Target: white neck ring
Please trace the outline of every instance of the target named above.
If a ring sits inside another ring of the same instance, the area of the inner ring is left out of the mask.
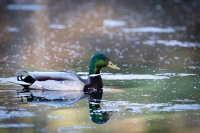
[[[100,76],[102,74],[90,74],[92,75],[88,75],[91,77]]]

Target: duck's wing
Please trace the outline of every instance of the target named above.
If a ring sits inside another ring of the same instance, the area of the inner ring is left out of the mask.
[[[36,80],[39,81],[53,80],[58,81],[70,80],[74,81],[79,79],[78,76],[77,76],[74,74],[67,72],[28,72],[29,75]]]
[[[74,74],[67,72],[32,72],[24,71],[19,73],[17,78],[19,82],[20,83],[16,83],[22,85],[24,87],[28,87],[34,84],[35,85],[37,85],[36,89],[37,88],[41,88],[41,82],[43,82],[47,84],[49,84],[53,85],[51,84],[55,82],[62,83],[57,81],[80,81],[78,76]]]

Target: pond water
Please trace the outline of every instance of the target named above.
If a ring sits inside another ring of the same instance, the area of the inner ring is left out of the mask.
[[[0,14],[0,89],[0,132],[65,132],[69,133],[108,132],[135,132],[148,133],[152,132],[157,133],[161,132],[172,133],[186,133],[190,132],[195,133],[200,132],[200,45],[200,3],[198,0],[186,1],[182,0],[162,1],[141,0],[135,1],[117,1],[113,0],[107,1],[49,1],[45,0],[41,1],[27,1],[13,0],[0,2],[2,8]],[[97,53],[103,53],[107,55],[111,61],[121,68],[121,71],[117,71],[106,68],[102,68],[102,77],[104,85],[103,89],[98,92],[94,91],[86,95],[81,91],[45,91],[33,90],[23,93],[17,92],[23,88],[13,83],[16,79],[16,74],[22,70],[35,71],[69,71],[75,73],[84,78],[87,76],[91,56]]]

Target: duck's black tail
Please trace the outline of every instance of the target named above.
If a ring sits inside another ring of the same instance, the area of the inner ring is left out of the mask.
[[[32,77],[31,77],[27,71],[23,71],[19,73],[17,77],[17,80],[22,82],[19,82],[19,84],[26,88],[27,87],[33,84],[36,80]]]

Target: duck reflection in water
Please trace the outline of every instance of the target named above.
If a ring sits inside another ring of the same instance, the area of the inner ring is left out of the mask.
[[[97,124],[102,124],[106,123],[115,112],[116,111],[106,111],[101,109],[100,105],[103,93],[103,89],[88,89],[88,91],[87,92],[79,91],[52,91],[32,90],[24,92],[20,91],[18,93],[17,97],[19,97],[20,98],[22,103],[26,103],[43,104],[54,106],[68,106],[72,105],[76,103],[81,99],[86,98],[88,98],[89,108],[90,117],[93,122]]]
[[[102,124],[106,123],[115,112],[116,111],[106,111],[101,109],[100,105],[103,93],[103,89],[99,89],[97,90],[91,91],[89,94],[88,101],[89,99],[89,107],[90,113],[90,117],[93,122],[97,124]]]

